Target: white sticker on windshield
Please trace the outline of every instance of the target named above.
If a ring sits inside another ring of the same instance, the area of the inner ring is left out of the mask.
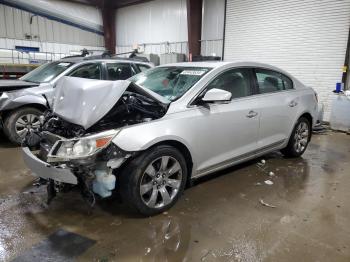
[[[66,62],[62,62],[57,65],[60,66],[66,67],[70,65],[71,64]]]
[[[194,70],[185,70],[183,71],[179,74],[184,75],[189,75],[198,76],[202,76],[205,72],[206,71]]]

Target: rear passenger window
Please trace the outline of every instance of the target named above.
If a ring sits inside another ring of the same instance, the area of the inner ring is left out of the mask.
[[[125,63],[107,63],[107,70],[108,80],[125,80],[129,78],[135,74],[134,71],[130,65],[131,64]]]
[[[138,64],[136,64],[136,65],[141,73],[142,72],[143,72],[149,69],[150,67],[146,65]]]
[[[263,69],[255,69],[256,75],[257,80],[260,94],[276,92],[280,91],[285,90],[293,89],[293,84],[291,79],[280,73],[274,71]]]
[[[86,64],[79,67],[72,71],[69,75],[69,76],[74,77],[84,78],[91,79],[101,79],[101,70],[100,65],[99,63],[95,63],[93,64]]]
[[[221,89],[232,93],[232,99],[236,98],[245,97],[253,94],[252,93],[250,83],[250,69],[232,69],[223,73],[216,78],[208,85],[207,90],[213,89],[214,88]]]

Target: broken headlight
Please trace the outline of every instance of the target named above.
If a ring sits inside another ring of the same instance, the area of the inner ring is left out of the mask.
[[[77,159],[81,158],[88,157],[95,154],[104,148],[109,145],[113,138],[118,134],[120,130],[108,130],[110,131],[103,132],[93,135],[84,137],[66,140],[60,140],[56,142],[49,154],[49,157],[55,158],[68,159]]]

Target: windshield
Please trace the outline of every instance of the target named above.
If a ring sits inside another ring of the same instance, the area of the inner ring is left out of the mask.
[[[43,65],[39,67],[20,78],[20,80],[37,83],[41,83],[48,82],[52,80],[57,76],[63,72],[73,64],[74,63],[68,62],[52,62]]]
[[[208,72],[210,71],[210,68],[191,67],[158,67],[146,71],[139,74],[129,79],[132,82],[145,88],[149,89],[158,94],[164,97],[170,101],[173,101],[179,98],[196,83]]]

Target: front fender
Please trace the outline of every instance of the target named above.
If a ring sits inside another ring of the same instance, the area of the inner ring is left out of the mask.
[[[168,121],[153,121],[155,122],[146,123],[123,128],[118,135],[114,138],[112,142],[121,149],[125,151],[133,152],[142,151],[147,149],[158,143],[162,142],[171,141],[175,141],[180,143],[184,145],[188,150],[190,152],[194,167],[196,164],[196,157],[193,149],[188,141],[185,140],[186,136],[181,136],[177,135],[182,133],[178,129],[185,130],[179,126],[169,124]]]
[[[38,104],[46,107],[46,101],[44,97],[39,95],[33,94],[13,94],[9,93],[11,94],[3,94],[3,95],[0,99],[0,110],[11,110],[22,106],[28,104]]]

